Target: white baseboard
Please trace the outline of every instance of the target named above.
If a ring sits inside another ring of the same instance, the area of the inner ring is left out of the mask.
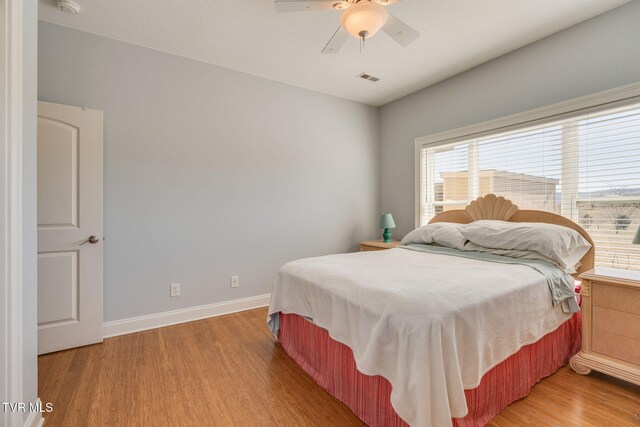
[[[42,427],[44,422],[44,419],[41,412],[29,412],[29,414],[25,420],[23,426],[24,427]],[[42,405],[40,400],[38,397],[37,401],[40,405],[41,406]]]
[[[107,338],[122,335],[188,322],[268,306],[270,298],[270,294],[266,294],[257,296],[200,306],[137,317],[103,323],[103,337]]]

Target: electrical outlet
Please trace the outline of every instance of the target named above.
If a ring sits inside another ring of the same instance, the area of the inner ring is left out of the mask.
[[[231,288],[235,288],[239,287],[239,276],[231,276],[230,281],[230,286]]]
[[[181,295],[180,290],[180,283],[170,284],[170,297],[177,297]]]

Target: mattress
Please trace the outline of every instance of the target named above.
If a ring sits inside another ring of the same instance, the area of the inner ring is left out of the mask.
[[[278,331],[280,313],[291,313],[310,318],[334,340],[350,348],[359,371],[367,375],[384,377],[392,386],[390,401],[396,413],[413,426],[441,426],[450,424],[452,418],[464,418],[469,412],[464,390],[477,388],[486,373],[528,344],[534,343],[563,324],[571,315],[563,312],[559,304],[552,304],[547,278],[539,271],[522,264],[499,264],[480,259],[412,251],[398,248],[385,251],[335,255],[305,259],[286,264],[279,271],[272,295],[269,313],[272,330]]]

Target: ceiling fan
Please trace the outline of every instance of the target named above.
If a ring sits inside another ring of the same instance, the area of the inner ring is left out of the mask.
[[[385,6],[395,3],[401,0],[275,0],[275,7],[277,12],[291,12],[325,10],[336,10],[343,11],[340,20],[340,26],[321,52],[327,54],[337,53],[350,35],[363,41],[375,35],[381,29],[402,46],[407,46],[419,37],[418,32],[386,11]]]

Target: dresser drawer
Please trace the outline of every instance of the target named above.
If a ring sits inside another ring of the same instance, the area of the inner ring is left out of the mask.
[[[592,304],[595,306],[603,307],[619,311],[636,314],[640,315],[640,288],[634,288],[611,285],[597,282],[593,282],[591,291],[592,295]]]
[[[593,329],[600,329],[620,335],[640,340],[640,315],[636,314],[613,310],[605,307],[594,306],[593,309],[592,319]]]
[[[602,267],[598,267],[579,276],[583,279],[582,320],[583,324],[582,333],[582,351],[571,358],[570,364],[574,371],[584,375],[594,370],[640,385],[640,272],[631,270],[620,270]]]
[[[360,247],[360,251],[374,251],[385,250],[386,248],[379,247],[366,245],[362,244]]]
[[[595,328],[592,333],[593,342],[592,347],[593,352],[607,356],[637,365],[640,365],[640,340],[620,335],[600,329]]]
[[[597,353],[616,358],[631,363],[640,364],[640,314],[631,313],[600,306],[594,305],[592,309],[592,350]],[[604,301],[611,302],[611,306],[615,307],[619,306],[618,301]],[[614,289],[616,287],[606,287],[607,291]]]
[[[375,240],[371,241],[360,241],[360,251],[376,251],[390,249],[398,247],[401,244],[398,241],[384,242],[380,240]]]

